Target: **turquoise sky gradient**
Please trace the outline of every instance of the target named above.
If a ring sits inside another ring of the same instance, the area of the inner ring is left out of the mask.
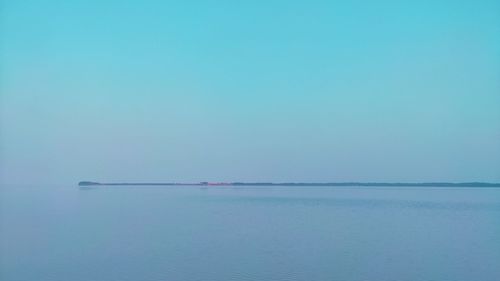
[[[121,181],[234,181],[500,181],[500,1],[492,1],[108,1],[25,1],[3,0],[1,5],[0,46],[0,181],[8,183],[71,183],[80,180]]]

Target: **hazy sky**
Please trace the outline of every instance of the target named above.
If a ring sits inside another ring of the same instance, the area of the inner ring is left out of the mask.
[[[500,0],[366,1],[109,1],[1,0],[0,33],[0,181],[6,183],[73,183],[80,180],[121,181],[347,181],[500,181]]]

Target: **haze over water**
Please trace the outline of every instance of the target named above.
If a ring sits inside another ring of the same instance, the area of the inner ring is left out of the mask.
[[[500,2],[496,0],[351,1],[291,0],[237,2],[232,1],[86,0],[65,1],[47,0],[2,0],[0,20],[0,182],[68,184],[87,179],[105,182],[171,181],[175,182],[224,181],[264,182],[500,182],[500,35]]]
[[[500,188],[371,188],[293,187],[112,187],[80,188],[73,186],[2,186],[0,217],[1,228],[0,279],[4,281],[60,280],[91,281],[107,280],[182,281],[209,280],[227,281],[246,280],[278,280],[282,281],[315,280],[363,281],[368,280],[429,281],[496,281],[500,275]]]

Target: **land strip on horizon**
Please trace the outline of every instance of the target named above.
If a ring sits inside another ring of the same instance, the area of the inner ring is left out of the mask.
[[[353,187],[357,186],[364,187],[393,187],[397,186],[402,187],[500,187],[500,183],[474,182],[423,182],[419,183],[405,182],[338,182],[316,183],[292,182],[275,183],[273,182],[205,182],[191,183],[175,182],[167,183],[159,182],[155,183],[151,182],[108,182],[104,183],[89,181],[82,181],[77,185],[82,186],[312,186]]]

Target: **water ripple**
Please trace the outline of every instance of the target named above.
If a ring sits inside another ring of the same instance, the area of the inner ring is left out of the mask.
[[[413,200],[391,199],[370,199],[348,198],[335,198],[289,197],[243,196],[245,197],[228,197],[215,200],[224,200],[229,202],[242,203],[281,204],[293,205],[316,206],[349,207],[376,208],[404,208],[427,209],[469,211],[469,210],[486,211],[500,211],[500,202],[474,202],[452,201],[429,201]]]

